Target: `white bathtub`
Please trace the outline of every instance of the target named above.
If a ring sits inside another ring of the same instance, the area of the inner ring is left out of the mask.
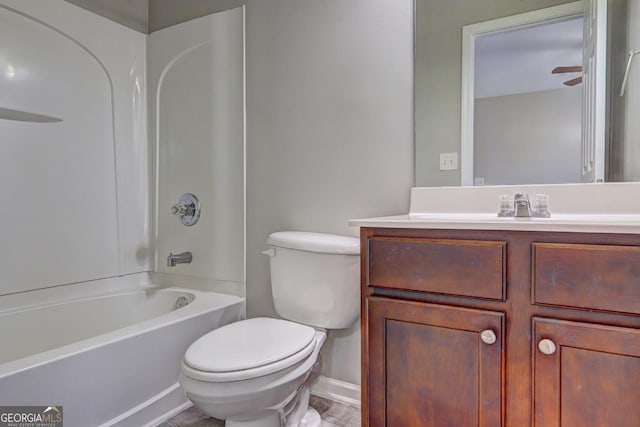
[[[139,427],[154,424],[189,405],[178,383],[180,363],[185,350],[196,338],[217,327],[244,318],[245,300],[236,296],[172,287],[161,287],[150,283],[144,274],[86,284],[74,285],[0,297],[0,405],[63,405],[64,427],[84,427],[110,425]],[[185,297],[189,304],[181,308],[173,309],[178,297]]]

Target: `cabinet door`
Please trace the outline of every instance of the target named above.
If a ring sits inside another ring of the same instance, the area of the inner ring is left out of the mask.
[[[567,427],[640,426],[640,331],[633,329],[539,318],[533,318],[534,336],[534,423],[535,427]]]
[[[503,426],[503,341],[504,317],[502,313],[431,304],[369,297],[367,301],[369,342],[367,350],[368,374],[368,426],[423,427],[463,426],[494,427]]]

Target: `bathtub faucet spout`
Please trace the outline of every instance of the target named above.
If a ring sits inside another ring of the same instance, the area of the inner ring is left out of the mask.
[[[192,253],[190,252],[181,252],[183,253],[176,254],[170,253],[168,257],[167,258],[167,266],[170,267],[174,267],[178,264],[182,264],[191,263],[192,259]]]

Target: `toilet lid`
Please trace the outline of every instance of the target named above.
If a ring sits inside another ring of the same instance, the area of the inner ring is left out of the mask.
[[[308,326],[280,319],[266,318],[254,318],[229,324],[214,330],[195,341],[187,350],[184,360],[186,364],[197,370],[211,372],[231,372],[254,368],[274,363],[299,352],[309,346],[315,335],[315,330]]]

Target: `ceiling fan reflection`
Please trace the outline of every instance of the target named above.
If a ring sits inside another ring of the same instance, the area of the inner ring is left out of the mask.
[[[551,73],[553,74],[576,73],[582,73],[583,67],[578,65],[576,66],[559,66],[553,69]],[[578,84],[582,83],[583,79],[581,75],[577,77],[563,82],[564,85],[569,86],[574,86]]]

